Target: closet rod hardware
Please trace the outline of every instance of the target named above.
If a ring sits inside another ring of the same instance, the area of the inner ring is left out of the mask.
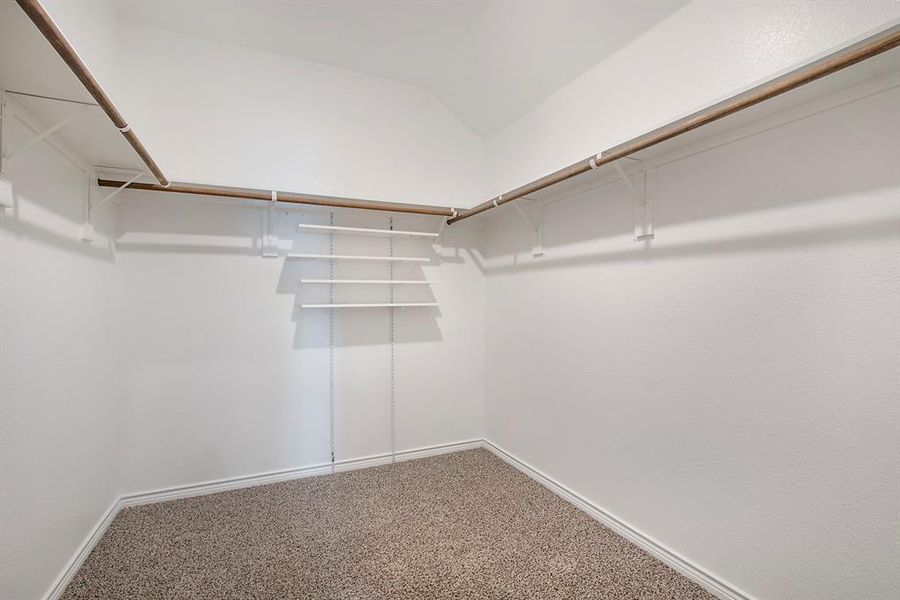
[[[3,115],[4,121],[7,117],[6,112],[18,121],[36,136],[47,129],[47,125],[40,121],[22,107],[12,102],[6,102],[5,100],[2,102],[5,107]],[[87,174],[91,172],[91,167],[81,159],[78,155],[55,136],[51,134],[43,137],[42,139],[77,169]]]
[[[448,217],[452,215],[452,209],[445,207],[409,204],[335,197],[316,196],[292,193],[278,192],[278,202],[370,210],[441,216]],[[128,186],[129,189],[148,191],[201,195],[240,199],[271,201],[271,191],[249,190],[237,188],[203,186],[187,184],[172,184],[167,187],[155,184],[141,183],[133,183]],[[116,180],[98,179],[99,187],[118,187],[125,182]]]
[[[122,191],[129,185],[137,181],[141,176],[145,175],[145,171],[140,171],[113,191],[102,199],[97,205],[90,208],[91,212],[101,207]]]
[[[33,137],[19,146],[5,153],[3,157],[6,160],[11,159],[21,152],[47,138],[84,114],[84,109],[82,108],[38,133]]]
[[[638,184],[632,183],[630,176],[618,161],[611,163],[621,181],[628,190],[633,200],[635,213],[634,238],[637,242],[653,240],[655,236],[653,229],[652,213],[647,191],[647,168],[642,160],[629,156],[623,158],[640,163],[640,170],[636,173]]]
[[[64,61],[116,127],[122,134],[161,185],[165,188],[170,183],[127,122],[68,41],[38,0],[15,0]]]
[[[727,99],[614,147],[568,166],[473,207],[448,220],[450,225],[529,195],[659,144],[746,109],[890,50],[900,45],[900,25],[896,25],[815,61]]]
[[[516,203],[512,205],[523,221],[533,233],[532,254],[532,258],[541,258],[544,256],[543,243],[543,225],[540,205],[539,205],[532,200],[533,208],[533,215],[529,215],[521,205],[521,203]],[[522,198],[525,200],[531,200],[528,198]]]
[[[277,233],[278,225],[278,214],[276,209],[279,199],[278,192],[273,189],[270,193],[270,200],[267,207],[263,212],[263,237],[261,241],[262,257],[274,258],[279,256],[279,241]]]

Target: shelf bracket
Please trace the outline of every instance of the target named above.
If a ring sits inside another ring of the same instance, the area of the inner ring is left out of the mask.
[[[279,257],[279,242],[277,234],[277,191],[272,191],[269,206],[264,210],[263,217],[263,224],[262,257]]]
[[[532,232],[533,236],[532,249],[532,258],[540,258],[544,257],[543,240],[543,222],[541,208],[535,203],[532,210],[533,214],[529,215],[524,208],[520,206],[521,202],[510,203]],[[532,200],[528,198],[521,198],[524,200]]]
[[[6,209],[13,208],[13,190],[12,183],[6,179],[5,172],[5,165],[3,157],[3,134],[5,122],[6,102],[5,95],[0,94],[0,209]]]
[[[85,194],[83,207],[83,216],[84,220],[82,226],[80,238],[83,242],[90,243],[94,240],[94,228],[92,220],[91,195],[92,185],[94,178],[93,173],[89,171],[85,175],[86,182],[85,187]]]
[[[90,212],[93,213],[93,211],[98,209],[117,195],[130,185],[136,181],[146,173],[144,171],[140,171],[109,194],[103,198],[100,202],[90,208]]]
[[[633,198],[635,215],[634,222],[634,239],[638,242],[651,240],[655,238],[652,216],[652,207],[647,192],[647,169],[642,160],[629,157],[624,158],[636,161],[642,165],[637,175],[637,186],[633,182],[617,160],[611,163],[617,172],[620,179],[627,188]]]
[[[38,133],[26,142],[15,148],[5,153],[3,157],[5,160],[9,160],[28,148],[38,143],[47,138],[73,121],[77,118],[83,115],[86,111],[86,107],[81,107],[73,113],[55,124]]]
[[[448,218],[441,217],[440,223],[435,240],[433,246],[435,253],[439,255],[441,254],[443,246],[442,239],[442,235],[448,223]],[[451,219],[456,217],[458,213],[457,213],[456,209],[452,209],[454,214],[449,218]]]

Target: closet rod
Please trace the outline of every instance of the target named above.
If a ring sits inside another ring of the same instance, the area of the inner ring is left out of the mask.
[[[277,192],[277,201],[290,203],[393,212],[451,217],[457,212],[453,209],[445,207],[409,204],[347,198],[315,196],[293,193]],[[237,188],[202,186],[187,184],[174,184],[167,186],[145,183],[132,183],[125,186],[129,189],[211,196],[230,198],[271,201],[273,192],[260,190],[248,190]],[[101,187],[112,187],[116,188],[124,186],[127,182],[118,180],[98,179],[97,183]]]
[[[896,25],[816,61],[706,108],[595,155],[568,166],[471,208],[448,220],[448,224],[453,224],[554,185],[676,137],[787,92],[887,51],[900,45],[900,25]]]
[[[170,183],[122,115],[102,88],[74,49],[41,5],[39,0],[15,0],[65,62],[132,147],[162,186],[166,186]]]

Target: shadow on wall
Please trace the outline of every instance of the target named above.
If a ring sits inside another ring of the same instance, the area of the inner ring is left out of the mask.
[[[13,203],[11,208],[0,209],[0,227],[12,235],[95,259],[112,262],[115,258],[110,239],[104,233],[110,229],[109,214],[97,214],[94,222],[95,230],[92,244],[83,240],[87,186],[86,175],[46,144],[39,142],[6,161],[6,175],[13,188]],[[20,145],[34,136],[14,119],[6,119],[3,143],[4,149]]]
[[[655,186],[647,193],[653,205],[655,240],[636,244],[631,238],[634,225],[633,203],[621,181],[613,180],[588,190],[589,180],[579,183],[580,190],[563,199],[558,190],[543,197],[545,260],[533,260],[530,255],[531,234],[510,208],[501,208],[490,224],[491,233],[485,251],[487,273],[633,261],[665,260],[669,258],[761,251],[796,245],[828,244],[897,234],[896,220],[862,218],[833,222],[808,219],[791,222],[795,213],[815,203],[863,195],[866,191],[896,189],[898,184],[897,161],[900,154],[896,140],[900,138],[900,89],[891,88],[737,141],[657,167]],[[761,222],[752,234],[730,227],[739,218]],[[893,152],[878,152],[873,148],[892,148]]]
[[[128,192],[116,249],[142,257],[141,264],[153,270],[178,266],[195,274],[195,278],[163,274],[169,285],[201,287],[193,301],[207,301],[217,293],[232,296],[228,310],[282,310],[284,305],[277,296],[289,296],[293,307],[284,320],[294,324],[294,349],[388,344],[392,335],[396,344],[442,340],[439,306],[395,307],[393,323],[389,307],[335,308],[333,329],[330,308],[302,308],[302,304],[439,303],[440,264],[464,262],[460,249],[444,248],[439,257],[430,239],[349,235],[298,231],[299,223],[380,229],[394,229],[435,232],[441,223],[438,217],[381,214],[337,209],[332,212],[316,207],[278,207],[274,228],[278,243],[278,257],[263,257],[263,238],[267,209],[264,203],[252,205],[187,196],[174,197],[142,192]],[[292,258],[288,254],[341,255],[387,257],[393,256],[423,258],[424,262],[397,262],[344,260]],[[379,282],[362,284],[300,282],[304,280],[371,280]],[[264,292],[247,286],[268,286],[273,268],[278,270],[274,288]],[[381,282],[392,280],[434,281],[436,283],[393,285]],[[158,263],[149,257],[160,254],[177,255]],[[232,319],[247,320],[247,312],[233,313]],[[236,296],[249,295],[243,307]],[[268,305],[265,296],[271,296],[273,303]]]
[[[442,340],[439,324],[440,306],[396,307],[392,309],[387,307],[341,308],[316,308],[303,305],[340,304],[439,303],[436,295],[441,263],[461,261],[460,256],[438,256],[431,239],[301,232],[296,229],[299,223],[380,229],[435,232],[439,226],[439,218],[344,211],[303,211],[284,214],[278,235],[284,252],[308,254],[354,256],[422,258],[424,262],[392,262],[357,260],[284,258],[276,292],[294,296],[295,348],[310,348],[377,345],[412,343]],[[312,280],[373,280],[380,283],[320,283]],[[392,281],[428,281],[433,283],[391,285],[381,282]]]

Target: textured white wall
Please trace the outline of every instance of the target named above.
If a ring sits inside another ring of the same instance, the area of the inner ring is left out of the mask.
[[[545,208],[545,261],[530,259],[528,230],[510,213],[490,221],[486,243],[487,299],[487,438],[706,569],[757,598],[896,598],[900,592],[900,532],[897,527],[900,414],[900,242],[897,235],[900,222],[900,94],[896,88],[658,169],[655,202],[657,238],[647,247],[632,241],[632,208],[617,181]]]
[[[119,254],[125,293],[123,307],[129,327],[125,372],[128,416],[123,430],[129,442],[124,488],[130,492],[323,463],[329,461],[329,311],[294,308],[299,301],[328,302],[328,286],[299,286],[300,277],[329,278],[328,262],[262,258],[255,244],[261,228],[260,208],[218,206],[139,194],[126,202],[120,214]],[[440,301],[441,307],[396,309],[395,317],[396,448],[400,450],[479,438],[483,432],[483,275],[469,248],[478,248],[478,236],[471,230],[448,230],[443,262],[421,267],[395,266],[395,279],[436,278],[441,282],[433,287],[397,287],[396,300]],[[337,461],[390,452],[390,322],[388,309],[358,309],[335,312],[335,428]],[[328,236],[296,233],[297,222],[327,223],[327,212],[289,210],[279,223],[285,246],[295,241],[294,250],[328,254]],[[335,240],[336,253],[388,255],[387,238],[340,236]],[[388,279],[388,265],[341,262],[336,265],[336,278]],[[338,287],[338,302],[388,302],[388,286]],[[387,215],[340,212],[335,215],[336,224],[387,228]],[[423,240],[395,240],[396,255],[433,256],[432,246]],[[434,217],[395,217],[395,228],[435,231],[439,220]]]
[[[109,230],[108,213],[98,216],[98,240],[89,246],[80,240],[86,177],[46,145],[40,144],[20,153],[6,165],[8,177],[14,183],[17,199],[13,210],[0,211],[0,542],[0,598],[25,599],[41,597],[118,494],[118,460],[121,450],[117,420],[122,399],[118,368],[116,308],[118,300],[116,258],[100,231]],[[32,137],[15,120],[7,119],[4,136],[6,150]]]
[[[808,1],[720,1],[695,0],[566,86],[487,142],[489,196],[500,194],[553,171],[632,138],[809,61],[875,29],[900,19],[900,1],[854,2]]]

